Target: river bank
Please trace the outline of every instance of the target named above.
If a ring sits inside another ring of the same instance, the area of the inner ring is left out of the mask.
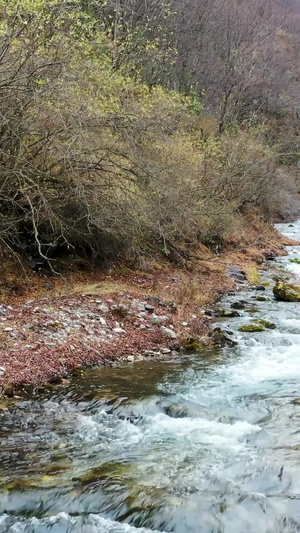
[[[287,254],[274,260],[274,267],[261,264],[259,268],[261,291],[254,290],[255,285],[241,281],[239,293],[224,294],[217,305],[228,311],[238,309],[238,315],[212,319],[215,324],[228,332],[236,343],[233,347],[209,346],[201,352],[181,352],[139,362],[89,368],[81,375],[70,376],[67,383],[26,393],[20,398],[1,398],[0,407],[0,533],[46,533],[50,529],[55,533],[159,533],[270,533],[295,533],[300,531],[299,441],[300,317],[299,300],[290,301],[274,298],[274,272],[286,280],[290,276],[299,287],[300,267],[300,245],[287,246]],[[295,239],[300,238],[300,221],[291,226],[281,225],[282,232]],[[249,330],[247,326],[262,324],[262,328]]]
[[[212,317],[208,309],[225,293],[239,291],[249,283],[258,284],[257,268],[265,268],[263,262],[266,257],[273,257],[284,254],[284,246],[295,242],[275,233],[276,241],[234,253],[226,253],[217,257],[208,257],[184,269],[167,265],[159,265],[144,272],[124,268],[109,274],[90,274],[83,280],[75,276],[72,280],[39,277],[32,292],[35,297],[30,298],[30,290],[20,295],[3,297],[0,306],[0,392],[11,397],[20,393],[23,387],[38,387],[47,383],[66,383],[69,373],[81,370],[91,365],[116,364],[125,361],[132,362],[147,358],[163,357],[184,347],[206,346],[213,343],[210,333]]]

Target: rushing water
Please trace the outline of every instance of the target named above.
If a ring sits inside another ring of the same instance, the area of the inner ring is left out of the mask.
[[[276,302],[272,294],[272,272],[262,273],[262,281],[271,283],[262,294],[248,289],[224,300],[223,305],[230,306],[233,301],[243,299],[250,303],[239,318],[229,319],[221,325],[232,331],[239,344],[235,349],[212,349],[200,355],[178,356],[169,360],[141,362],[120,367],[96,369],[71,380],[70,386],[55,389],[18,402],[12,400],[0,405],[0,533],[67,533],[68,532],[100,533],[149,533],[154,532],[199,533],[300,533],[300,405],[293,401],[300,395],[300,304]],[[256,317],[276,323],[277,329],[254,333],[240,333],[238,327],[251,322]],[[290,246],[288,255],[276,262],[300,278],[300,264],[290,262],[292,258],[300,258],[300,248]],[[279,229],[293,238],[300,239],[300,222],[291,227],[282,224]],[[266,301],[256,301],[257,296],[266,296]]]

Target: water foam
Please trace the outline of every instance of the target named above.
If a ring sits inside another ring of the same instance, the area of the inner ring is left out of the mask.
[[[4,515],[0,516],[0,533],[49,533],[49,531],[54,531],[55,526],[55,533],[87,533],[163,533],[155,530],[151,530],[144,528],[136,528],[125,523],[119,523],[102,517],[98,515],[92,514],[82,517],[78,517],[72,516],[63,512],[56,515],[40,519],[35,517],[28,519],[19,520],[17,523],[13,523],[13,518],[8,515]]]
[[[224,423],[219,422],[202,418],[172,418],[162,413],[153,417],[151,431],[157,434],[161,434],[166,438],[171,438],[177,440],[187,439],[202,443],[208,443],[216,445],[230,445],[244,442],[247,436],[262,431],[258,425],[253,425],[245,421],[239,421],[232,424]]]

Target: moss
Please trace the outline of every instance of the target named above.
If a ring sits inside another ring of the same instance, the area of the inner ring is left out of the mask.
[[[261,332],[265,330],[265,329],[262,325],[256,324],[247,324],[249,325],[244,325],[239,328],[239,331],[244,332]]]
[[[256,320],[256,324],[257,323],[265,328],[270,329],[276,329],[277,325],[273,323],[262,319],[258,320]]]
[[[292,259],[290,259],[290,262],[293,263],[300,264],[300,260],[296,258]]]
[[[125,464],[119,463],[108,462],[96,467],[81,475],[76,476],[71,480],[75,481],[79,481],[83,484],[90,484],[107,480],[107,479],[123,477],[127,473],[130,466]]]
[[[39,488],[44,485],[55,484],[56,486],[56,479],[54,482],[54,476],[46,474],[42,476],[37,478],[23,478],[13,479],[9,481],[2,482],[0,486],[0,493],[7,492],[24,492],[30,490]]]
[[[279,280],[273,289],[273,293],[276,299],[280,301],[295,302],[299,302],[300,300],[300,286],[295,285]]]
[[[267,298],[263,296],[257,296],[256,295],[255,300],[260,302],[267,301]]]
[[[202,351],[205,347],[198,342],[195,338],[189,337],[191,338],[186,338],[182,340],[182,345],[185,350],[190,351],[197,352]]]
[[[11,384],[5,384],[2,390],[2,394],[10,398],[12,398],[14,395],[14,386]]]
[[[254,307],[248,309],[247,310],[250,314],[259,312],[259,309]]]

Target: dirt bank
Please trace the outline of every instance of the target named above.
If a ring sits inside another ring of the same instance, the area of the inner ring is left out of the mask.
[[[259,283],[257,268],[264,268],[261,264],[264,256],[273,256],[284,253],[282,245],[289,243],[281,238],[277,243],[262,247],[253,247],[238,253],[229,253],[216,257],[209,256],[184,268],[175,267],[168,264],[153,264],[145,271],[134,271],[124,266],[116,268],[113,272],[73,273],[65,279],[58,277],[45,278],[40,274],[28,279],[19,275],[17,283],[22,289],[15,292],[2,290],[2,301],[0,308],[0,389],[4,394],[13,395],[25,386],[38,386],[47,382],[59,381],[73,371],[90,365],[116,362],[122,360],[132,361],[142,357],[158,357],[180,348],[184,339],[193,338],[204,344],[211,342],[209,335],[211,317],[206,315],[205,310],[223,294],[229,291],[238,290],[247,282]]]

